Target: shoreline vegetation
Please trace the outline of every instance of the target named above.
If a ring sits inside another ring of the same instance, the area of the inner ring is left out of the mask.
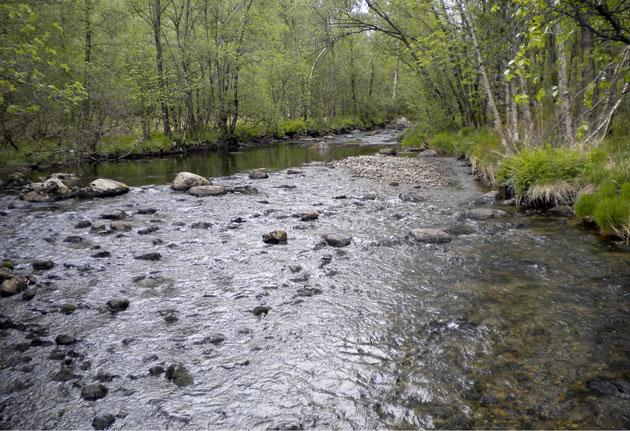
[[[17,148],[9,147],[0,147],[0,159],[3,164],[2,168],[8,173],[23,168],[35,169],[60,167],[83,162],[88,163],[168,156],[206,152],[235,151],[253,146],[268,145],[282,140],[299,139],[306,137],[320,137],[349,133],[355,130],[371,130],[377,128],[393,127],[402,128],[410,126],[406,118],[399,118],[397,123],[390,118],[381,117],[372,119],[342,118],[331,120],[305,121],[301,119],[281,121],[274,125],[243,122],[236,126],[235,138],[231,144],[217,133],[210,130],[203,138],[187,141],[182,138],[169,139],[162,133],[153,133],[150,139],[146,139],[139,135],[111,136],[102,138],[94,151],[72,151],[61,143],[24,143]]]
[[[630,241],[630,136],[624,133],[620,135],[610,134],[599,146],[592,148],[556,147],[550,145],[531,147],[519,145],[507,153],[501,146],[499,137],[493,129],[448,131],[431,134],[423,131],[421,127],[408,128],[400,144],[403,149],[432,150],[438,155],[467,159],[472,171],[484,185],[499,191],[498,197],[506,205],[516,205],[523,208],[546,211],[556,214],[574,215],[579,223],[588,227],[596,227],[603,237],[622,239],[627,245]]]

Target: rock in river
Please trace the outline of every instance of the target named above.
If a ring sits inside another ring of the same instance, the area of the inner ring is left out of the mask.
[[[40,261],[36,261],[32,263],[32,266],[34,270],[43,271],[52,269],[54,267],[54,263],[50,260],[44,260]]]
[[[81,189],[80,196],[89,198],[96,197],[96,198],[109,197],[120,195],[128,192],[129,188],[126,184],[116,181],[108,179],[98,179],[91,182],[87,188]]]
[[[76,337],[73,336],[68,334],[59,334],[55,339],[56,344],[59,345],[70,345],[76,343]]]
[[[171,187],[175,190],[181,191],[185,191],[193,187],[201,186],[205,186],[212,185],[212,182],[201,176],[193,173],[187,172],[179,172],[176,176],[172,183]]]
[[[110,224],[110,230],[118,232],[128,232],[132,230],[132,226],[130,223],[122,221],[116,221]]]
[[[305,221],[310,221],[318,219],[319,215],[320,214],[315,211],[309,210],[310,211],[306,211],[301,214],[300,220]]]
[[[107,302],[107,306],[110,312],[115,313],[126,310],[128,308],[129,304],[129,300],[127,299],[112,299]]]
[[[108,392],[108,388],[101,384],[86,384],[82,389],[81,393],[81,397],[86,400],[92,400],[90,401],[101,399],[105,397]]]
[[[31,183],[24,188],[20,196],[21,199],[31,202],[47,202],[70,198],[74,196],[74,192],[64,184],[61,180],[55,178],[51,178],[41,183]]]
[[[25,290],[27,286],[27,279],[23,277],[19,276],[14,276],[10,278],[3,281],[0,290],[0,296],[5,297],[14,295],[19,293]]]
[[[409,234],[410,238],[418,242],[431,243],[445,243],[451,241],[451,236],[445,231],[441,229],[427,228],[412,229]]]
[[[102,414],[95,416],[92,422],[92,425],[95,430],[105,430],[111,427],[117,418],[113,415],[108,413],[109,414]]]
[[[151,252],[142,255],[136,256],[135,259],[140,260],[152,261],[156,261],[161,260],[161,254],[157,252]]]
[[[484,220],[492,218],[497,218],[505,216],[507,212],[499,210],[487,208],[477,208],[469,210],[465,213],[466,218],[476,220]]]
[[[249,174],[249,178],[252,179],[265,179],[269,177],[268,173],[265,170],[261,169],[254,169],[256,170],[252,170]]]
[[[287,235],[286,231],[282,230],[276,230],[269,233],[263,235],[263,242],[270,244],[287,244]]]
[[[344,247],[350,245],[351,241],[351,237],[347,237],[339,234],[330,233],[332,234],[326,234],[321,237],[328,245],[335,247]]]
[[[199,197],[215,196],[222,195],[226,194],[226,190],[224,186],[212,185],[208,185],[204,186],[198,186],[192,187],[188,190],[188,194]]]
[[[165,375],[166,379],[171,381],[180,387],[187,386],[193,384],[193,378],[187,369],[181,364],[173,364],[168,367]]]

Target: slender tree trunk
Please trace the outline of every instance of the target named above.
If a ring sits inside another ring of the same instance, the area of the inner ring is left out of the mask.
[[[525,144],[530,145],[533,139],[533,135],[534,125],[531,113],[529,100],[527,100],[522,106],[524,122],[523,134]],[[528,94],[527,89],[526,81],[522,76],[519,77],[521,90],[523,94]]]
[[[156,51],[156,57],[158,81],[160,89],[160,103],[162,112],[164,136],[171,137],[171,129],[169,117],[169,109],[166,100],[166,92],[167,94],[166,82],[164,76],[164,64],[163,51],[161,39],[161,19],[162,11],[160,3],[160,0],[154,0],[153,21],[153,29]]]
[[[90,17],[91,13],[91,0],[84,0],[84,7],[85,42],[84,53],[84,87],[86,94],[82,102],[81,127],[85,129],[88,126],[90,110],[90,93],[91,89],[90,76],[90,67],[92,47],[92,36],[91,21]]]
[[[574,141],[569,91],[568,78],[568,69],[565,43],[560,38],[562,37],[561,33],[560,24],[554,23],[554,36],[558,68],[558,96],[560,100],[560,119],[562,126],[562,132],[564,143],[568,146],[574,146]]]
[[[473,46],[477,60],[482,82],[486,95],[488,106],[493,117],[493,122],[494,128],[499,137],[501,144],[507,152],[509,149],[502,123],[501,117],[497,107],[496,101],[487,73],[487,68],[484,60],[482,56],[480,45],[479,45],[473,24],[473,21],[467,6],[468,5],[459,4],[464,20],[466,21],[469,33],[473,43]]]

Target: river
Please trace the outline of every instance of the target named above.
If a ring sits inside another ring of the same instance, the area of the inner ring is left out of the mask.
[[[28,204],[8,195],[0,196],[2,249],[0,258],[13,260],[15,271],[35,276],[34,298],[26,301],[19,295],[0,299],[0,428],[90,428],[95,415],[112,414],[115,418],[112,428],[277,429],[330,428],[630,428],[630,255],[561,217],[526,216],[512,209],[507,217],[474,221],[465,217],[466,208],[492,205],[478,202],[482,193],[461,161],[442,160],[452,173],[448,186],[414,189],[426,200],[419,202],[402,201],[399,194],[412,188],[355,176],[317,161],[371,153],[391,143],[392,131],[337,137],[328,147],[292,143],[227,155],[203,155],[96,165],[77,169],[85,178],[104,176],[134,185],[128,194],[108,199],[63,201],[52,204]],[[175,173],[184,170],[214,177],[213,182],[230,186],[253,185],[259,194],[230,194],[200,199],[168,188]],[[100,215],[120,209],[127,213],[132,231],[106,234],[75,226],[81,221],[109,225]],[[453,234],[451,243],[423,244],[407,239],[410,228],[440,226]],[[158,370],[182,363],[193,383],[180,388]],[[350,245],[341,249],[321,245],[321,235],[333,232],[353,237]],[[82,399],[81,389],[94,382],[105,386],[108,394],[95,402]],[[288,231],[287,245],[265,245],[262,235],[277,228]],[[249,180],[246,169],[270,167],[270,179]],[[129,300],[129,308],[112,314],[105,303],[122,298]],[[33,271],[32,261],[52,259],[53,269]],[[321,215],[315,221],[302,221],[294,215],[313,209]],[[55,346],[55,338],[62,333],[77,338],[73,344]],[[154,262],[135,258],[154,251],[162,257]],[[70,315],[59,312],[65,303],[77,307]],[[285,168],[297,166],[301,173],[288,175]],[[251,312],[264,306],[267,313]],[[153,232],[138,234],[149,226]]]

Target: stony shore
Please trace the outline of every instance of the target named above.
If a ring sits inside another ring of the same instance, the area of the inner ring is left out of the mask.
[[[441,159],[430,157],[394,157],[386,155],[371,155],[351,157],[333,162],[333,166],[347,169],[357,176],[373,179],[383,183],[395,183],[412,185],[441,186],[447,186],[452,175],[450,164]]]

